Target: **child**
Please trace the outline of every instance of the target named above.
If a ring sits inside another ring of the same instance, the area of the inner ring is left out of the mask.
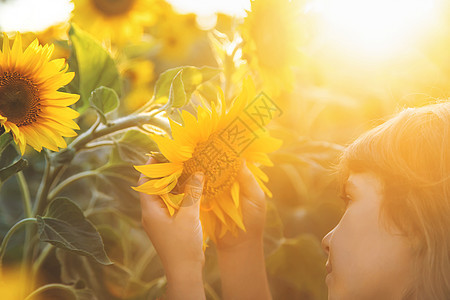
[[[390,120],[361,136],[344,151],[339,168],[346,210],[338,225],[324,237],[322,244],[327,255],[327,280],[329,299],[448,299],[450,292],[450,102],[444,102],[419,108],[407,109]],[[156,196],[141,194],[142,216],[143,225],[162,260],[168,281],[167,298],[172,299],[205,299],[201,274],[204,261],[201,225],[199,219],[199,199],[203,185],[202,174],[195,174],[186,187],[186,202],[192,205],[182,207],[174,217],[170,217],[160,199]],[[271,299],[265,270],[262,238],[265,216],[265,196],[244,163],[239,175],[241,190],[243,219],[246,230],[235,236],[227,234],[216,242],[224,299]]]

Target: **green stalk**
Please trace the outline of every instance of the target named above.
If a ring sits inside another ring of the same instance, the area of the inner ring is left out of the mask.
[[[22,171],[21,171],[17,173],[17,179],[23,195],[23,200],[25,216],[28,218],[32,217],[31,199],[28,185]]]
[[[156,252],[154,248],[149,249],[151,250],[145,252],[145,254],[141,256],[141,257],[136,265],[136,270],[135,268],[134,276],[139,279],[141,279],[141,277],[149,263],[151,262],[156,255]]]
[[[41,215],[43,212],[46,206],[47,202],[47,198],[49,189],[52,182],[51,177],[54,177],[52,176],[51,167],[51,162],[46,151],[44,151],[45,161],[45,168],[41,183],[40,184],[39,189],[37,193],[36,200],[33,211],[34,211],[34,215]]]
[[[33,287],[35,286],[36,278],[37,275],[40,268],[46,259],[50,254],[54,248],[52,244],[47,244],[43,250],[42,250],[37,258],[34,262],[31,271],[31,276],[23,277],[24,278],[30,278],[30,286]]]
[[[0,271],[1,269],[3,257],[6,251],[6,249],[8,242],[14,233],[21,227],[25,224],[32,222],[34,223],[38,222],[36,218],[25,218],[14,224],[6,234],[0,246]]]
[[[135,115],[130,115],[119,119],[115,121],[109,126],[105,125],[100,125],[96,131],[90,129],[83,133],[78,136],[68,147],[69,148],[77,151],[83,148],[87,144],[92,141],[96,139],[118,131],[132,127],[139,126],[145,124],[153,125],[162,128],[163,130],[168,126],[159,119],[154,116],[161,111],[157,110],[150,112],[142,113]]]
[[[54,289],[58,289],[71,292],[74,297],[77,298],[76,295],[76,293],[74,292],[72,287],[63,284],[59,284],[55,283],[53,284],[49,284],[42,286],[34,291],[24,299],[26,300],[30,300],[34,297],[40,293],[44,292],[48,290]]]
[[[17,173],[17,180],[22,192],[22,196],[25,216],[28,218],[32,218],[33,217],[32,213],[31,200],[28,184],[22,171]],[[26,278],[26,275],[30,261],[29,253],[30,242],[33,232],[30,228],[26,228],[25,238],[24,242],[22,262],[21,271],[21,278]]]
[[[59,184],[54,188],[52,190],[48,195],[48,199],[52,200],[54,198],[65,188],[69,185],[78,180],[88,177],[92,176],[96,176],[98,174],[96,170],[92,171],[91,170],[89,171],[81,172],[72,176],[67,178]]]
[[[210,296],[209,298],[213,300],[220,300],[221,298],[219,296],[209,284],[205,282],[204,284],[205,292]]]

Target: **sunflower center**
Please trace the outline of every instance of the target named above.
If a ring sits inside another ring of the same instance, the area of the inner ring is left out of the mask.
[[[216,134],[211,136],[206,142],[197,145],[191,158],[184,162],[183,172],[179,180],[182,183],[194,173],[197,172],[202,172],[205,176],[205,181],[203,191],[204,201],[208,201],[209,199],[213,199],[218,196],[223,192],[230,189],[237,176],[241,163],[239,156],[226,145]]]
[[[122,15],[126,13],[131,10],[135,1],[136,0],[92,0],[94,6],[101,12],[105,15],[108,16],[115,16]]]
[[[40,111],[39,96],[39,91],[36,85],[31,82],[30,80],[16,72],[5,72],[0,77],[0,115],[6,117],[8,121],[20,126],[27,125],[35,122]]]

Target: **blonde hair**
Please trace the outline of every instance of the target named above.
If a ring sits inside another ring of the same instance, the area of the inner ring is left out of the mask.
[[[417,257],[414,263],[416,271],[415,282],[404,298],[413,299],[448,299],[450,295],[450,102],[446,101],[414,109],[410,108],[403,111],[385,123],[371,130],[357,139],[344,152],[339,166],[342,182],[346,181],[350,172],[371,171],[378,175],[383,181],[385,190],[382,205],[382,214],[389,224],[393,224],[412,240]]]

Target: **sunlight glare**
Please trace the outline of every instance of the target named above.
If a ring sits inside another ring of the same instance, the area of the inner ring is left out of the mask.
[[[315,9],[319,14],[325,35],[332,40],[333,45],[347,52],[365,55],[383,57],[392,55],[412,43],[417,41],[430,27],[437,10],[436,0],[322,0]]]

